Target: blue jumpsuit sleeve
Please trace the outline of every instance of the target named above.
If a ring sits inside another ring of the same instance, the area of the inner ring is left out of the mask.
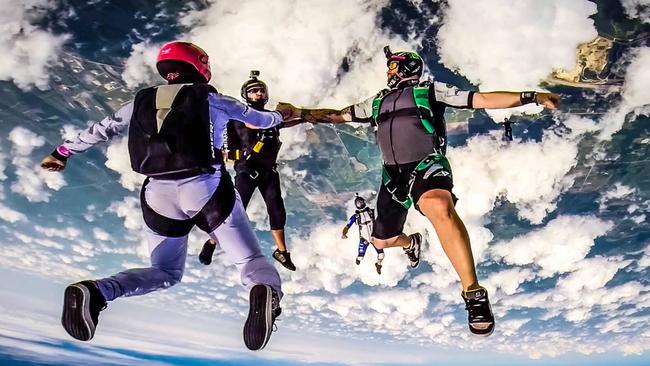
[[[350,228],[356,221],[356,215],[352,215],[348,221],[346,225],[347,228]]]
[[[128,128],[133,111],[133,100],[123,106],[110,116],[108,116],[101,121],[93,124],[84,130],[80,132],[73,138],[65,141],[62,145],[71,154],[81,153],[102,142],[105,142],[117,136],[123,135]]]
[[[216,93],[210,93],[209,96],[210,114],[213,115],[223,114],[227,119],[231,119],[241,121],[262,129],[277,126],[283,121],[282,115],[278,112],[258,111],[246,105],[231,97]]]

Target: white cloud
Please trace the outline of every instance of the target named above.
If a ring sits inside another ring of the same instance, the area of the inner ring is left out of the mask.
[[[45,143],[45,139],[33,132],[25,128],[18,126],[11,130],[9,134],[9,139],[13,144],[14,151],[18,154],[23,155],[27,155],[31,154],[34,149],[43,146]]]
[[[0,14],[0,46],[4,50],[2,59],[0,61],[0,80],[12,80],[19,88],[27,89],[34,85],[40,89],[48,88],[49,75],[46,68],[58,60],[62,46],[68,37],[64,35],[55,35],[40,29],[35,25],[49,9],[53,9],[59,1],[55,0],[33,0],[23,1],[1,0],[0,7],[4,10]]]
[[[639,270],[643,270],[649,267],[650,267],[650,245],[647,245],[643,253],[643,256],[638,260],[637,265],[639,268]]]
[[[155,68],[155,62],[159,45],[151,45],[147,43],[132,44],[132,51],[130,56],[125,63],[125,68],[122,74],[122,78],[126,83],[128,87],[133,88],[142,84],[150,85],[156,83],[165,83],[158,75]]]
[[[639,19],[646,23],[650,23],[650,0],[621,0],[623,6],[626,14],[629,18],[634,19]]]
[[[65,239],[73,239],[77,238],[81,235],[81,231],[79,229],[72,227],[63,228],[59,227],[43,227],[39,225],[34,226],[34,230],[39,233],[43,234],[48,237],[55,237]]]
[[[499,323],[499,332],[505,336],[512,336],[516,334],[521,327],[530,321],[530,319],[513,319],[509,320],[506,320]]]
[[[8,222],[13,223],[20,221],[25,221],[27,218],[23,213],[19,212],[8,207],[2,204],[0,204],[0,219],[1,219]]]
[[[611,280],[618,271],[631,263],[631,261],[624,261],[618,258],[596,257],[582,260],[569,275],[559,280],[556,286],[559,290],[568,295],[584,301],[584,297],[594,290],[601,289]]]
[[[123,218],[125,220],[124,227],[129,230],[136,231],[140,231],[144,226],[144,222],[142,216],[142,212],[140,208],[140,201],[138,197],[128,196],[121,201],[113,202],[107,211],[113,212],[119,217]]]
[[[7,156],[4,154],[2,150],[0,150],[0,181],[2,181],[6,179],[8,177],[4,174],[4,170],[6,169],[6,160]],[[2,192],[1,188],[0,190],[0,194]]]
[[[542,228],[517,237],[509,241],[500,241],[493,245],[490,250],[493,256],[510,264],[519,265],[535,264],[540,267],[539,276],[544,277],[549,277],[557,273],[562,273],[574,270],[579,262],[583,260],[593,245],[596,238],[605,234],[613,227],[613,223],[604,221],[592,216],[559,216]]]
[[[111,237],[111,235],[103,229],[95,227],[97,228],[93,228],[93,235],[95,239],[103,241],[109,241]]]
[[[131,167],[128,150],[128,137],[123,137],[112,142],[108,147],[106,151],[107,162],[104,165],[120,174],[120,184],[125,188],[132,191],[139,190],[146,177],[134,171]]]
[[[490,289],[503,291],[505,295],[512,295],[520,291],[520,285],[535,278],[535,272],[529,269],[513,268],[490,274],[485,281],[481,281],[483,286]]]
[[[451,149],[448,155],[452,166],[455,185],[454,189],[459,198],[458,210],[462,218],[480,218],[491,210],[498,197],[504,197],[517,206],[519,216],[534,223],[540,223],[547,214],[555,209],[557,197],[572,185],[573,179],[566,174],[577,164],[578,150],[575,141],[568,136],[560,136],[552,132],[545,134],[541,142],[521,142],[509,143],[502,141],[500,133],[494,133],[471,138],[466,146]]]
[[[67,184],[60,172],[48,172],[38,166],[39,162],[29,156],[35,148],[43,146],[45,142],[44,138],[25,128],[19,126],[11,130],[9,134],[9,140],[13,143],[12,150],[13,155],[12,162],[15,168],[15,173],[18,179],[10,185],[12,191],[24,196],[31,202],[48,202],[51,194],[43,186],[57,190]]]
[[[631,51],[629,55],[632,60],[626,71],[625,80],[622,93],[622,100],[619,105],[611,109],[604,115],[600,121],[599,126],[602,130],[598,136],[602,140],[606,141],[610,140],[613,135],[621,129],[626,121],[631,120],[641,114],[650,115],[650,92],[646,86],[650,83],[650,71],[647,67],[650,62],[650,47],[643,47]]]
[[[612,188],[601,195],[598,200],[599,206],[599,210],[602,211],[607,207],[607,203],[612,200],[622,199],[635,193],[636,189],[625,185],[617,181]]]
[[[376,255],[373,248],[368,248],[365,260],[357,267],[354,262],[357,255],[358,237],[352,229],[347,239],[340,239],[341,231],[345,221],[343,217],[340,223],[323,222],[302,241],[301,245],[295,245],[292,249],[292,259],[300,270],[289,274],[288,281],[284,282],[283,289],[287,294],[303,293],[323,289],[329,292],[336,293],[357,281],[370,285],[394,286],[406,274],[407,262],[400,248],[386,249],[381,276],[376,273],[374,265]]]
[[[60,132],[63,140],[71,140],[75,138],[78,134],[84,130],[83,128],[80,128],[74,125],[68,124],[64,124],[61,128]]]
[[[475,84],[480,84],[481,91],[538,89],[539,84],[556,68],[573,69],[576,62],[576,48],[578,44],[589,41],[598,36],[593,21],[590,16],[596,13],[596,3],[584,0],[567,1],[561,0],[549,0],[545,1],[527,0],[514,1],[502,0],[475,1],[467,0],[450,0],[444,15],[444,23],[437,36],[437,45],[442,63],[450,69],[456,70]],[[512,113],[512,111],[491,111],[490,115],[499,120]],[[529,106],[522,109],[531,112],[538,112],[540,107]]]
[[[502,298],[499,305],[512,311],[523,308],[537,308],[545,310],[546,314],[540,317],[544,319],[549,319],[559,315],[572,323],[581,324],[598,316],[617,318],[619,314],[618,309],[624,309],[639,302],[639,294],[647,290],[636,281],[632,281],[619,285],[607,287],[607,285],[620,270],[628,266],[633,261],[612,257],[596,257],[585,259],[577,263],[574,269],[568,274],[558,279],[557,285],[553,288],[537,293],[529,292]],[[611,331],[624,332],[628,330],[620,321],[602,321],[595,326],[603,333]]]

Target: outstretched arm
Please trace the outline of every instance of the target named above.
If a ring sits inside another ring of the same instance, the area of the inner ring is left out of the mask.
[[[301,112],[300,117],[307,122],[316,123],[342,123],[349,122],[353,121],[352,112],[352,107],[350,106],[340,110],[330,109],[302,109]]]
[[[59,171],[64,169],[68,158],[74,154],[83,152],[99,143],[107,141],[122,134],[127,128],[129,124],[133,110],[133,101],[122,107],[112,115],[92,125],[78,134],[72,140],[67,140],[50,154],[43,159],[40,166],[49,171]]]
[[[472,106],[474,108],[496,109],[517,107],[525,104],[534,103],[550,109],[557,109],[560,104],[560,99],[558,95],[551,93],[523,92],[508,92],[498,91],[496,92],[479,92],[473,93]]]
[[[361,102],[344,108],[339,110],[335,109],[322,108],[316,109],[298,109],[290,104],[286,103],[279,103],[277,109],[293,109],[293,112],[299,116],[298,120],[301,122],[320,123],[340,123],[353,122],[368,123],[372,121],[372,108],[375,97],[371,97]],[[285,119],[285,123],[290,122]]]
[[[231,97],[215,93],[210,93],[208,97],[209,99],[210,112],[211,116],[220,114],[224,115],[230,119],[241,121],[255,128],[268,128],[273,127],[281,123],[286,116],[280,112],[269,112],[256,110],[246,105]]]
[[[292,120],[285,120],[283,127],[290,127],[299,123],[307,122],[314,123],[341,123],[350,122],[353,120],[352,111],[352,105],[341,110],[329,109],[313,109],[297,108],[289,103],[284,103],[280,102],[276,108],[279,111],[292,111],[300,116],[298,119]]]

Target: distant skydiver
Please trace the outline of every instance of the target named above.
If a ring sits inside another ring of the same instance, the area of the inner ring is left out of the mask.
[[[438,82],[420,82],[423,70],[423,61],[418,54],[411,52],[392,53],[386,46],[384,50],[387,60],[387,84],[389,88],[366,100],[340,110],[326,109],[303,109],[300,117],[308,122],[333,123],[358,122],[372,123],[376,130],[376,138],[384,163],[382,179],[377,201],[377,216],[373,232],[373,243],[377,248],[402,247],[414,268],[418,265],[420,258],[421,237],[418,233],[407,236],[402,232],[409,208],[414,201],[416,209],[430,220],[446,253],[459,276],[463,287],[462,295],[468,312],[468,324],[471,332],[478,335],[490,335],[494,328],[494,319],[488,299],[488,291],[478,283],[468,233],[454,207],[457,199],[452,192],[453,185],[451,168],[445,156],[447,144],[444,111],[446,107],[461,108],[509,108],[531,103],[554,109],[559,106],[559,97],[554,94],[529,91],[521,92],[478,92],[461,90],[451,85]]]
[[[374,221],[374,210],[368,206],[363,198],[357,195],[354,201],[356,209],[354,214],[349,219],[342,231],[342,238],[347,238],[347,234],[351,226],[356,223],[359,229],[359,236],[358,255],[355,262],[358,266],[364,257],[369,244],[372,243],[367,239],[370,239],[372,234]],[[372,244],[377,253],[377,261],[375,265],[377,273],[381,275],[382,262],[384,258],[384,253],[383,249],[379,249]]]
[[[277,169],[277,163],[278,153],[281,145],[279,128],[295,125],[297,123],[284,123],[268,128],[261,129],[237,120],[230,120],[227,129],[227,155],[229,160],[233,160],[236,173],[235,180],[235,186],[240,195],[244,208],[247,208],[255,189],[259,189],[266,206],[269,218],[271,232],[277,247],[273,254],[274,258],[286,268],[292,271],[296,270],[286,246],[284,229],[286,222],[286,212],[281,192],[280,178]],[[241,86],[241,96],[251,108],[260,111],[265,111],[264,106],[268,102],[269,96],[267,85],[262,80],[258,79],[259,71],[251,71],[250,78]],[[204,264],[210,264],[216,243],[209,239],[203,246],[199,259]]]
[[[227,120],[238,119],[261,128],[269,128],[296,117],[294,110],[285,106],[274,112],[259,112],[230,97],[221,94],[208,83],[211,77],[208,55],[200,48],[188,42],[171,42],[160,48],[156,67],[168,84],[139,90],[133,101],[125,105],[111,116],[81,132],[74,139],[66,141],[40,163],[48,171],[59,171],[65,168],[68,158],[123,133],[128,129],[128,143],[131,165],[134,170],[146,176],[140,195],[151,262],[151,267],[130,269],[105,278],[74,283],[65,288],[62,325],[71,336],[85,342],[93,338],[99,315],[108,302],[122,296],[135,296],[170,287],[180,282],[185,268],[188,234],[195,225],[215,239],[219,238],[228,260],[238,268],[243,286],[250,289],[250,308],[243,332],[244,343],[251,350],[261,350],[268,342],[275,319],[281,312],[279,302],[282,297],[280,275],[263,255],[239,197],[224,166],[220,151]]]

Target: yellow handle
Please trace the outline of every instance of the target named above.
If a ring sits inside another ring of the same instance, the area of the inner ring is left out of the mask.
[[[264,144],[262,141],[258,141],[253,148],[253,151],[257,153],[259,153],[261,150]]]

